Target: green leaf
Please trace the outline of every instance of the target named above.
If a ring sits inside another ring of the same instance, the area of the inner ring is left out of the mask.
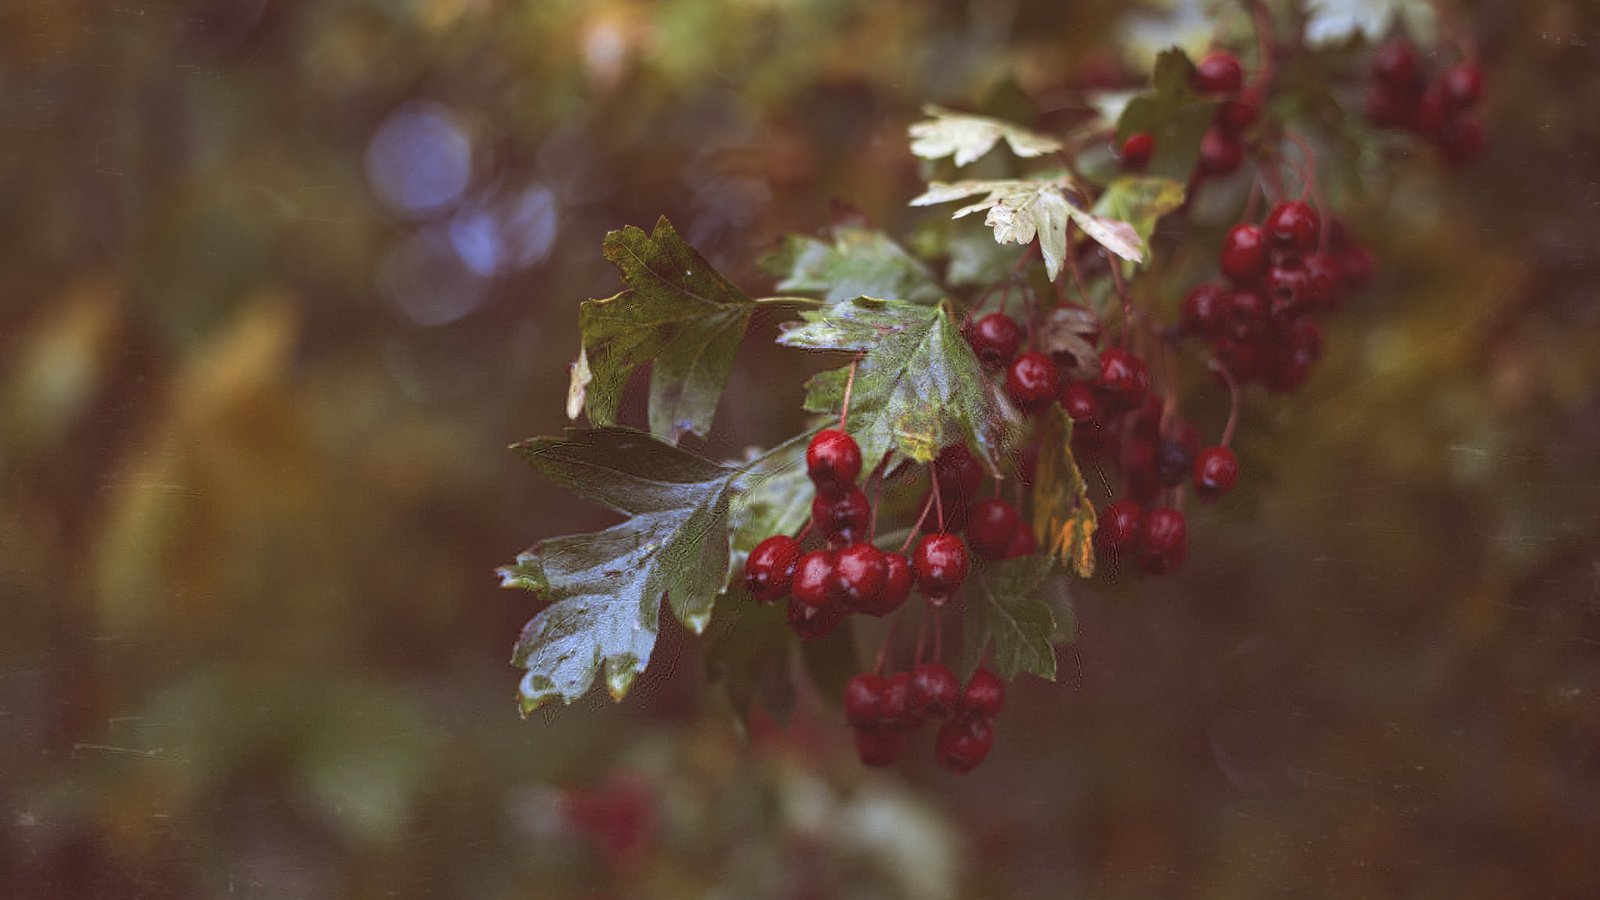
[[[811,502],[814,494],[807,470],[803,463],[806,446],[812,431],[808,432],[754,461],[737,477],[729,517],[732,556],[729,574],[730,578],[740,571],[747,554],[761,541],[774,534],[792,534],[805,524],[811,513]]]
[[[1144,176],[1123,176],[1112,181],[1096,202],[1093,211],[1096,215],[1125,222],[1131,227],[1143,246],[1148,246],[1158,220],[1164,215],[1181,207],[1185,199],[1184,183],[1168,178]]]
[[[918,157],[931,160],[952,157],[956,166],[964,166],[985,155],[1003,138],[1018,157],[1030,158],[1062,150],[1062,144],[1055,139],[995,118],[954,112],[935,105],[924,106],[924,112],[930,119],[912,124],[907,131],[912,139],[910,149]]]
[[[992,285],[1006,278],[1018,261],[1019,251],[999,244],[988,234],[979,229],[960,227],[949,236],[947,252],[949,260],[945,277],[951,286]]]
[[[1036,436],[1041,449],[1035,474],[1033,498],[1033,527],[1040,554],[1045,557],[1058,559],[1071,571],[1081,577],[1092,577],[1095,561],[1093,542],[1097,523],[1096,511],[1087,495],[1087,487],[1071,451],[1072,421],[1058,405],[1039,416]]]
[[[1193,65],[1183,51],[1173,48],[1160,53],[1154,69],[1154,90],[1134,98],[1125,107],[1117,124],[1116,138],[1119,145],[1133,132],[1147,132],[1155,138],[1155,148],[1147,173],[1187,180],[1197,161],[1201,139],[1213,120],[1215,103],[1196,94],[1188,85]]]
[[[830,303],[861,296],[887,297],[925,304],[936,303],[945,295],[929,267],[881,231],[850,227],[834,229],[832,244],[812,238],[795,235],[788,236],[780,249],[763,260],[763,268],[780,280],[777,290],[819,296]]]
[[[990,390],[978,361],[945,310],[901,302],[862,298],[803,313],[804,323],[786,328],[777,341],[791,347],[865,353],[858,365],[851,398],[849,429],[860,445],[869,469],[892,450],[923,463],[930,462],[945,445],[968,442],[985,462],[998,472],[997,455],[1002,451],[1019,417],[1001,395]],[[836,412],[841,408],[849,367],[818,374],[807,383],[806,409],[816,412]]]
[[[685,242],[663,216],[649,235],[633,225],[606,235],[604,254],[619,270],[629,289],[612,297],[583,302],[580,313],[585,371],[584,409],[593,425],[615,425],[624,389],[634,368],[652,361],[649,401],[650,431],[674,443],[684,430],[703,436],[709,431],[716,407],[755,302],[717,272]],[[573,396],[578,394],[579,367],[574,370]]]
[[[1056,676],[1056,660],[1052,639],[1056,632],[1055,618],[1045,593],[1053,564],[1048,556],[1039,555],[996,562],[983,563],[974,568],[973,588],[967,592],[963,644],[964,669],[969,672],[977,666],[986,645],[992,644],[989,657],[990,666],[1003,677],[1009,679],[1024,671],[1052,681]]]
[[[648,662],[659,628],[660,606],[664,595],[677,618],[696,633],[703,630],[729,570],[727,509],[738,471],[630,429],[571,429],[566,437],[533,439],[516,447],[538,471],[582,496],[630,516],[624,522],[600,532],[547,539],[519,555],[515,563],[499,570],[503,586],[535,590],[553,603],[527,623],[513,653],[512,664],[528,669],[520,688],[520,705],[524,715],[557,698],[568,704],[585,693],[603,667],[605,684],[613,697],[621,700]]]

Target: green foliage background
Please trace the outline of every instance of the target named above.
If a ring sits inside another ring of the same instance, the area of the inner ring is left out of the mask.
[[[1600,6],[1554,0],[1452,3],[1454,25],[1484,49],[1489,88],[1485,158],[1451,173],[1422,148],[1393,146],[1395,177],[1370,189],[1350,220],[1381,256],[1381,277],[1330,330],[1330,354],[1299,397],[1253,403],[1239,442],[1248,491],[1193,516],[1191,564],[1177,577],[1075,596],[1077,641],[1061,656],[1062,683],[1018,682],[990,761],[965,780],[939,774],[919,744],[902,770],[862,771],[837,714],[808,692],[790,697],[781,664],[756,651],[715,656],[667,619],[651,665],[624,704],[588,700],[519,721],[507,651],[535,607],[530,594],[500,591],[491,572],[536,536],[600,529],[615,521],[530,473],[506,445],[560,428],[580,302],[618,289],[600,248],[605,231],[667,216],[737,285],[767,285],[756,263],[787,231],[816,232],[839,197],[895,232],[940,216],[904,207],[923,185],[904,130],[928,101],[1054,127],[1081,101],[1071,87],[1144,71],[1168,37],[1196,38],[1120,1],[750,0],[175,0],[162,4],[11,0],[0,9],[0,889],[4,897],[1431,897],[1588,896],[1600,875],[1600,119]],[[393,271],[416,282],[447,213],[401,216],[377,199],[365,166],[372,138],[395,111],[425,99],[471,141],[471,196],[537,184],[554,196],[552,242],[534,265],[464,282],[476,302],[438,325],[391,301]],[[806,377],[758,310],[706,447],[731,457],[798,431]],[[741,722],[706,685],[708,669],[793,716]],[[806,658],[825,681],[838,646]],[[1219,4],[1229,34],[1248,33],[1235,8]],[[643,425],[637,395],[619,419]]]

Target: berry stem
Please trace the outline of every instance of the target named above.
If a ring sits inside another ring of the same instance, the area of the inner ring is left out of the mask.
[[[929,512],[933,507],[937,493],[936,482],[934,488],[930,491],[930,495],[925,502],[917,520],[910,530],[899,552],[904,555],[919,533]]]
[[[1079,298],[1086,307],[1088,303],[1087,288],[1080,271],[1076,264],[1076,256],[1071,243],[1071,235],[1069,228],[1067,248],[1065,254],[1065,263],[1074,280],[1079,293]]]
[[[1316,177],[1317,157],[1315,151],[1304,137],[1286,129],[1284,133],[1285,138],[1295,144],[1304,158],[1305,169],[1303,174],[1306,189],[1310,192],[1322,225],[1319,242],[1319,250],[1326,251],[1332,230],[1328,225],[1330,221],[1328,209]]]
[[[1230,391],[1230,413],[1220,440],[1218,444],[1224,448],[1229,446],[1238,422],[1240,411],[1240,397],[1238,384],[1228,366],[1219,360],[1213,358],[1209,363],[1209,367],[1223,378]]]
[[[940,489],[936,467],[931,465],[929,469],[932,487],[932,498],[937,511],[937,522],[941,532],[945,531],[945,519],[942,504],[942,493]]]
[[[891,621],[874,664],[873,673],[881,675],[888,658],[889,652],[894,640],[900,621],[900,617],[895,617]]]
[[[1123,332],[1120,338],[1122,347],[1127,348],[1133,328],[1134,311],[1131,298],[1121,272],[1119,263],[1115,260],[1108,260],[1109,268],[1117,295],[1121,301],[1123,310]]]
[[[935,643],[934,650],[934,655],[936,660],[943,660],[943,630],[942,625],[941,612],[938,607],[932,607],[931,611],[932,615],[934,636]]]

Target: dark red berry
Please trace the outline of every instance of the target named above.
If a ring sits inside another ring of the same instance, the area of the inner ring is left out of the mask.
[[[1270,307],[1267,301],[1256,291],[1242,289],[1230,292],[1227,296],[1227,317],[1228,333],[1236,337],[1245,338],[1258,334],[1267,322]]]
[[[976,493],[985,475],[983,467],[965,444],[952,444],[942,449],[934,463],[940,488],[947,500],[954,496],[965,502]]]
[[[999,498],[986,498],[973,505],[970,510],[966,534],[971,547],[982,556],[992,559],[1003,557],[1011,543],[1020,520],[1018,513],[1010,504]]]
[[[1233,135],[1238,135],[1255,123],[1259,117],[1260,109],[1260,98],[1252,91],[1248,91],[1238,98],[1225,100],[1219,107],[1214,120],[1217,127]]]
[[[1163,574],[1176,568],[1185,560],[1187,548],[1185,520],[1181,512],[1170,508],[1152,509],[1145,517],[1140,531],[1139,542],[1140,562],[1145,570],[1153,574]]]
[[[1305,298],[1312,309],[1328,309],[1337,306],[1344,286],[1344,272],[1339,258],[1332,253],[1315,253],[1305,258],[1306,285],[1307,291]]]
[[[1445,96],[1441,85],[1436,82],[1427,87],[1412,110],[1412,118],[1408,125],[1414,132],[1431,137],[1435,136],[1452,116],[1454,112]]]
[[[941,718],[954,714],[960,701],[961,691],[959,683],[953,672],[945,665],[936,661],[930,661],[919,665],[912,674],[909,686],[909,702],[926,717]]]
[[[1365,101],[1365,113],[1369,122],[1380,128],[1398,129],[1412,127],[1416,117],[1418,98],[1414,95],[1398,91],[1381,82],[1375,82],[1368,89]]]
[[[1005,559],[1012,559],[1033,555],[1036,550],[1036,543],[1032,530],[1027,523],[1019,520],[1018,525],[1005,552],[1000,558]]]
[[[884,560],[886,576],[883,586],[876,597],[858,607],[859,611],[879,617],[892,613],[902,605],[909,595],[914,580],[909,559],[901,553],[884,553]]]
[[[1123,499],[1109,504],[1101,512],[1096,538],[1096,545],[1114,559],[1124,556],[1136,548],[1145,513],[1141,505],[1131,500]]]
[[[1372,64],[1373,76],[1398,93],[1417,93],[1421,91],[1425,77],[1421,69],[1415,48],[1408,40],[1397,38],[1387,42],[1378,49]]]
[[[1205,132],[1200,145],[1199,166],[1203,174],[1214,176],[1226,175],[1238,169],[1244,159],[1244,149],[1237,136],[1219,127],[1213,126]]]
[[[1268,312],[1273,319],[1286,320],[1312,308],[1310,274],[1304,266],[1277,265],[1269,269],[1263,285],[1268,299]]]
[[[1225,320],[1225,304],[1226,290],[1220,285],[1213,283],[1203,283],[1194,287],[1185,298],[1181,314],[1182,326],[1187,333],[1205,336],[1213,335],[1221,329]]]
[[[1153,154],[1155,143],[1154,135],[1144,132],[1133,132],[1123,143],[1120,149],[1121,164],[1123,169],[1129,171],[1142,171],[1147,167]]]
[[[856,543],[846,547],[837,554],[835,564],[835,587],[838,598],[847,606],[858,611],[866,611],[875,605],[887,581],[888,567],[883,551],[868,543]]]
[[[1249,284],[1264,275],[1269,261],[1268,246],[1265,233],[1261,227],[1250,224],[1241,224],[1233,227],[1225,237],[1219,257],[1219,267],[1222,273],[1237,284]]]
[[[1100,359],[1100,376],[1096,383],[1103,407],[1113,415],[1129,411],[1136,408],[1145,401],[1149,388],[1149,373],[1144,361],[1132,352],[1124,348],[1111,348],[1102,353]]]
[[[1060,400],[1061,405],[1068,415],[1075,423],[1098,422],[1102,416],[1101,406],[1097,392],[1090,383],[1076,380],[1069,380],[1063,388]]]
[[[884,702],[887,690],[887,680],[875,673],[860,673],[851,678],[845,687],[842,702],[847,722],[856,727],[876,724],[886,720]]]
[[[993,730],[989,722],[982,719],[955,718],[943,723],[936,737],[935,752],[938,761],[947,769],[958,774],[968,773],[985,759],[993,746]]]
[[[819,639],[831,634],[846,616],[847,611],[842,605],[835,603],[819,606],[814,606],[801,602],[792,593],[787,606],[787,621],[791,629],[799,636],[805,639]]]
[[[858,757],[863,764],[878,767],[890,766],[897,761],[904,749],[906,738],[904,733],[892,727],[877,725],[855,727],[855,743]]]
[[[1342,274],[1342,283],[1346,289],[1351,290],[1365,286],[1371,279],[1374,273],[1376,264],[1371,252],[1365,246],[1354,245],[1340,251],[1338,261]]]
[[[1155,473],[1162,484],[1168,487],[1175,487],[1189,478],[1194,456],[1188,447],[1178,440],[1167,439],[1161,441],[1157,446],[1154,463]]]
[[[870,504],[863,491],[852,483],[843,493],[831,497],[819,491],[813,501],[812,512],[814,525],[832,547],[839,548],[858,542],[864,538],[870,519]]]
[[[912,558],[912,569],[918,586],[930,604],[937,606],[947,601],[963,583],[967,574],[969,563],[966,546],[959,536],[946,532],[935,532],[923,536],[915,548]]]
[[[971,675],[962,695],[961,708],[963,716],[973,716],[989,719],[997,717],[1002,711],[1005,701],[1005,684],[992,670],[979,666]]]
[[[754,599],[762,603],[772,603],[786,596],[789,592],[801,552],[800,542],[786,535],[774,535],[763,540],[748,555],[745,567],[745,587]]]
[[[1056,365],[1047,354],[1035,352],[1022,354],[1012,361],[1007,371],[1006,382],[1008,393],[1021,409],[1028,411],[1036,410],[1055,399],[1060,390],[1060,378]]]
[[[967,335],[968,341],[979,360],[987,366],[996,367],[1009,363],[1015,355],[1021,343],[1023,335],[1021,327],[1012,317],[1002,312],[993,312],[979,318],[972,323]]]
[[[791,585],[791,607],[794,602],[810,607],[822,607],[833,605],[837,600],[835,572],[836,568],[836,556],[832,551],[818,550],[803,554],[798,560]]]
[[[887,678],[884,705],[885,723],[904,730],[914,729],[924,721],[926,715],[912,702],[911,681],[911,672],[898,672]]]
[[[1214,446],[1201,451],[1195,459],[1193,466],[1193,484],[1196,496],[1203,500],[1214,501],[1231,491],[1238,479],[1239,465],[1235,454],[1228,447]]]
[[[1191,74],[1191,84],[1197,92],[1208,94],[1237,92],[1242,85],[1243,75],[1242,68],[1237,58],[1227,51],[1217,50],[1209,53],[1201,59]]]
[[[1291,201],[1278,204],[1268,215],[1263,230],[1270,244],[1277,249],[1308,253],[1316,249],[1320,235],[1320,218],[1311,206],[1301,201]]]
[[[1482,95],[1482,77],[1481,70],[1475,61],[1467,60],[1450,67],[1440,77],[1443,93],[1450,104],[1459,109],[1470,108],[1478,103]]]
[[[1438,138],[1439,149],[1448,163],[1459,165],[1468,162],[1477,157],[1481,151],[1484,143],[1484,133],[1482,127],[1472,119],[1458,118],[1447,123],[1440,131]]]
[[[808,474],[821,492],[838,493],[855,484],[862,467],[861,451],[856,441],[845,432],[837,429],[826,429],[817,433],[810,442],[806,455]]]

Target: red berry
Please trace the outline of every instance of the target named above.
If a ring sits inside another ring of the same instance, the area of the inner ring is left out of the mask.
[[[904,733],[892,727],[877,725],[855,727],[855,743],[858,757],[863,764],[878,767],[888,766],[897,761],[903,751],[906,740]]]
[[[820,608],[832,605],[836,602],[836,556],[832,551],[816,550],[803,555],[798,559],[791,586],[791,606],[796,602],[804,606]]]
[[[1257,291],[1240,289],[1227,294],[1227,330],[1230,335],[1241,338],[1248,338],[1259,333],[1266,323],[1269,315],[1269,304]]]
[[[991,719],[997,717],[1003,709],[1005,700],[1005,684],[995,673],[988,669],[980,666],[971,675],[962,695],[961,708],[963,716]]]
[[[883,551],[868,543],[855,543],[838,552],[835,564],[835,593],[846,606],[859,611],[866,611],[877,603],[887,581],[888,567]]]
[[[858,606],[858,610],[867,614],[880,617],[896,611],[908,597],[914,580],[911,571],[910,561],[901,553],[886,553],[883,555],[886,575],[883,586],[876,596],[867,600]]]
[[[1357,289],[1366,285],[1371,279],[1375,270],[1375,262],[1371,253],[1366,247],[1357,244],[1340,251],[1338,261],[1342,274],[1342,282],[1346,289]]]
[[[1268,246],[1265,233],[1261,227],[1250,224],[1241,224],[1233,227],[1225,237],[1219,258],[1219,266],[1223,274],[1239,285],[1249,284],[1265,274],[1269,261]]]
[[[1235,454],[1228,447],[1214,446],[1202,451],[1195,459],[1193,466],[1193,484],[1196,496],[1203,500],[1214,501],[1231,491],[1237,481],[1239,473],[1239,465]]]
[[[1096,545],[1114,559],[1134,549],[1137,545],[1145,514],[1142,506],[1132,500],[1122,499],[1109,504],[1102,510],[1096,535]]]
[[[1120,149],[1121,164],[1123,169],[1129,171],[1141,171],[1147,167],[1153,154],[1155,143],[1154,135],[1144,132],[1133,132],[1123,143]]]
[[[898,672],[887,678],[884,705],[885,723],[904,730],[914,729],[924,721],[925,714],[913,704],[911,693],[911,674],[907,672]]]
[[[1144,569],[1152,574],[1163,574],[1176,568],[1185,560],[1187,548],[1185,520],[1181,512],[1170,508],[1153,509],[1145,516],[1139,537],[1140,560]]]
[[[1242,68],[1237,58],[1229,52],[1219,50],[1208,53],[1196,66],[1191,75],[1191,83],[1196,91],[1207,94],[1224,93],[1232,93],[1238,91],[1242,85],[1243,75]]]
[[[1421,69],[1416,51],[1410,42],[1400,37],[1387,42],[1379,48],[1373,60],[1372,71],[1375,78],[1397,92],[1414,94],[1420,92],[1425,76]]]
[[[912,674],[909,685],[909,703],[926,717],[942,718],[954,714],[960,701],[961,690],[957,678],[947,666],[935,661],[920,664]]]
[[[846,684],[842,702],[847,722],[858,727],[876,724],[885,721],[884,702],[887,690],[887,680],[875,673],[861,673],[856,675]]]
[[[1440,84],[1436,82],[1428,86],[1412,110],[1412,118],[1408,125],[1412,130],[1420,134],[1431,137],[1435,136],[1452,116],[1453,112]]]
[[[1252,91],[1248,91],[1238,98],[1225,100],[1218,108],[1214,121],[1217,127],[1233,135],[1238,135],[1247,129],[1258,120],[1260,111],[1260,98]]]
[[[965,774],[981,763],[991,750],[993,742],[992,726],[984,719],[955,718],[948,721],[940,728],[935,741],[935,754],[941,764],[954,773]]]
[[[1417,96],[1398,91],[1381,82],[1376,82],[1368,88],[1365,103],[1365,113],[1368,121],[1377,127],[1395,129],[1412,127],[1416,117]]]
[[[1244,148],[1236,136],[1219,127],[1213,126],[1205,132],[1200,146],[1199,165],[1201,172],[1207,175],[1216,176],[1226,175],[1238,169],[1244,159]]]
[[[1149,388],[1149,374],[1144,362],[1135,353],[1123,348],[1111,348],[1102,353],[1100,359],[1100,375],[1097,386],[1103,406],[1109,413],[1118,414],[1137,408],[1146,398]]]
[[[843,493],[831,497],[820,491],[813,500],[812,511],[814,525],[833,547],[840,548],[860,541],[865,535],[870,519],[870,504],[863,491],[852,483]]]
[[[1036,352],[1022,354],[1012,361],[1007,371],[1006,383],[1009,394],[1019,407],[1027,411],[1037,410],[1055,398],[1060,391],[1060,377],[1055,364],[1048,355]]]
[[[1023,337],[1021,326],[1010,316],[1002,312],[994,312],[983,316],[974,321],[968,331],[967,338],[975,354],[984,365],[996,367],[1009,363],[1016,354]]]
[[[1267,217],[1263,230],[1270,244],[1278,250],[1290,250],[1302,253],[1310,253],[1316,249],[1320,235],[1320,218],[1311,206],[1301,201],[1291,201],[1276,205]]]
[[[781,599],[788,594],[801,552],[799,541],[787,535],[773,535],[763,540],[750,552],[745,564],[745,587],[754,599],[762,603],[771,603]]]
[[[970,511],[967,529],[967,539],[975,551],[987,558],[993,559],[1003,557],[1010,545],[1020,521],[1017,510],[1000,498],[986,498],[973,505]]]
[[[1165,487],[1175,487],[1189,478],[1194,456],[1190,449],[1180,441],[1172,439],[1164,439],[1157,445],[1154,463],[1155,475]]]
[[[787,621],[791,629],[800,637],[806,639],[819,639],[827,636],[842,622],[848,612],[844,607],[836,603],[819,606],[810,605],[799,601],[795,595],[791,595],[787,607]]]
[[[1450,67],[1440,77],[1443,93],[1450,104],[1459,109],[1469,108],[1478,104],[1482,94],[1482,73],[1476,62],[1467,60]]]
[[[820,491],[833,494],[841,493],[854,484],[862,469],[862,458],[860,449],[856,441],[844,431],[836,429],[826,429],[817,433],[810,442],[806,455],[808,474]]]
[[[1288,320],[1312,308],[1311,295],[1312,291],[1309,271],[1301,265],[1275,265],[1268,271],[1264,284],[1268,300],[1268,312],[1273,319]]]
[[[1098,395],[1092,385],[1084,381],[1070,380],[1064,385],[1060,399],[1061,406],[1075,423],[1097,422],[1103,417]]]
[[[965,444],[953,444],[943,448],[934,462],[940,488],[947,500],[954,496],[965,504],[978,489],[985,475],[983,467]]]
[[[1332,253],[1317,253],[1306,257],[1304,266],[1307,282],[1307,293],[1305,298],[1313,309],[1328,309],[1337,306],[1344,286],[1344,271],[1339,257]]]
[[[1206,336],[1214,334],[1222,327],[1224,320],[1226,290],[1220,285],[1213,283],[1203,283],[1194,287],[1185,298],[1182,308],[1181,319],[1184,330],[1191,334]]]
[[[1459,165],[1465,163],[1477,157],[1481,151],[1484,143],[1484,133],[1482,127],[1476,122],[1470,119],[1458,118],[1447,123],[1440,131],[1438,138],[1438,145],[1442,154],[1448,163]]]
[[[1012,539],[1001,558],[1006,559],[1018,558],[1033,555],[1036,550],[1036,543],[1032,530],[1027,523],[1019,520],[1017,528],[1013,534]]]
[[[931,605],[938,606],[947,601],[964,582],[969,564],[966,546],[959,536],[946,532],[935,532],[923,536],[915,548],[912,558],[912,568],[918,586]]]

